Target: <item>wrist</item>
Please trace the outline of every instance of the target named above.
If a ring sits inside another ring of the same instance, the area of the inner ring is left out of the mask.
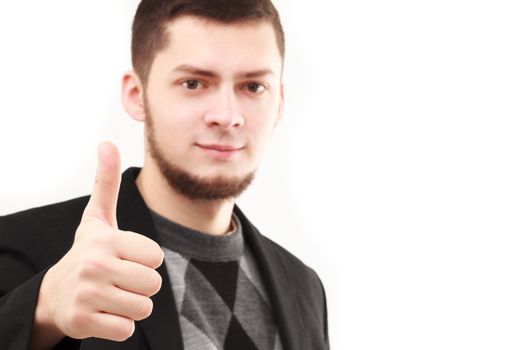
[[[31,342],[30,349],[33,350],[50,349],[64,338],[65,334],[58,328],[54,319],[53,312],[54,307],[51,302],[52,298],[49,290],[50,282],[49,280],[52,279],[52,266],[44,276],[41,284],[38,296],[37,303],[35,310],[34,319],[31,337]]]

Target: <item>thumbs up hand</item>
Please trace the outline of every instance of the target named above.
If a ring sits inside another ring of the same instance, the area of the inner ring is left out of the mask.
[[[55,344],[65,336],[79,339],[94,337],[118,341],[123,341],[133,334],[136,321],[147,317],[152,313],[153,304],[150,297],[158,292],[161,286],[161,277],[155,269],[161,265],[164,257],[163,252],[158,244],[145,236],[129,231],[120,231],[117,224],[116,213],[117,201],[120,184],[120,161],[118,151],[110,142],[99,145],[97,174],[93,191],[76,232],[73,246],[59,262],[48,270],[42,282],[35,317],[33,340],[39,337],[43,329],[48,330],[46,337],[55,339],[48,344]]]

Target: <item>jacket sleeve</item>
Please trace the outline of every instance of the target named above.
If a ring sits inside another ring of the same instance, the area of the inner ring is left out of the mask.
[[[50,267],[58,261],[70,248],[73,242],[75,229],[78,225],[80,209],[85,207],[85,197],[81,201],[69,202],[67,206],[51,206],[43,210],[30,210],[5,216],[0,216],[0,350],[28,350],[29,346],[38,296],[43,277]],[[81,341],[67,337],[54,347],[55,350],[77,350],[80,346]]]
[[[38,294],[39,286],[46,271],[43,271],[36,275],[13,290],[6,293],[2,286],[2,290],[0,300],[0,343],[6,350],[25,350],[29,348],[29,344]]]
[[[49,264],[42,246],[23,226],[10,216],[0,217],[0,342],[2,349],[13,350],[24,350],[28,349],[40,284]]]

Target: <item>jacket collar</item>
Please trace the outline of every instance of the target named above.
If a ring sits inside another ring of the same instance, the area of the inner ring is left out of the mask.
[[[151,315],[147,318],[137,323],[145,335],[151,350],[183,349],[183,344],[178,312],[177,312],[165,262],[158,269],[163,281],[160,291],[152,297],[154,307]],[[135,182],[136,178],[140,172],[141,168],[129,168],[123,173],[117,208],[117,220],[120,230],[125,230],[140,233],[153,240],[158,241],[149,210],[140,194]]]
[[[282,259],[280,250],[275,248],[275,244],[261,235],[257,229],[246,217],[236,204],[234,210],[241,222],[243,228],[243,232],[247,243],[253,251],[263,280],[271,301],[274,314],[275,321],[279,330],[284,350],[297,350],[304,349],[301,340],[302,320],[297,305],[297,299],[295,295],[295,289],[290,278],[290,273],[286,265]]]
[[[271,300],[275,318],[284,350],[301,350],[301,320],[297,307],[294,289],[290,280],[289,271],[271,242],[264,238],[245,216],[236,204],[234,210],[241,222],[246,242],[253,249],[262,277]],[[157,270],[162,275],[163,283],[160,291],[152,297],[154,308],[151,316],[137,323],[145,335],[151,350],[183,349],[183,344],[179,318],[169,280],[167,269],[164,263]],[[141,169],[133,167],[128,169],[123,173],[117,209],[117,220],[119,224],[119,229],[140,233],[153,240],[158,241],[150,213],[136,185],[135,181]]]

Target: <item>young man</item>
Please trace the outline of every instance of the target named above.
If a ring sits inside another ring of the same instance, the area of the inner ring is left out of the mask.
[[[323,287],[316,274],[288,252],[260,234],[234,203],[235,198],[250,184],[264,149],[283,112],[283,86],[281,82],[284,54],[284,38],[278,14],[269,0],[143,0],[138,7],[133,27],[132,52],[133,70],[124,74],[122,85],[122,99],[125,110],[135,119],[145,123],[145,158],[143,168],[129,168],[121,175],[118,151],[114,145],[105,142],[99,146],[96,180],[91,196],[0,217],[0,345],[2,349],[313,349],[328,349],[326,302]]]

